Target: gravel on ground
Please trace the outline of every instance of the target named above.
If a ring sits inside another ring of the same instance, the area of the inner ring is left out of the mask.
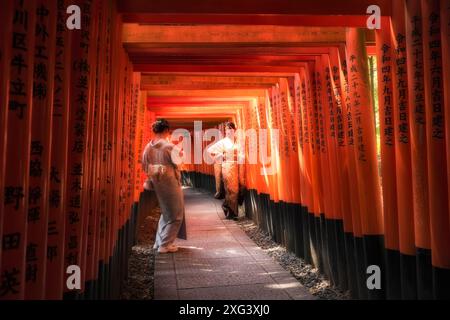
[[[128,278],[123,282],[122,299],[127,300],[152,300],[154,297],[154,269],[156,250],[153,249],[157,227],[160,215],[160,209],[153,194],[146,194],[141,199],[140,203],[143,204],[138,213],[137,238],[137,244],[133,247],[128,263]]]
[[[319,273],[318,269],[307,263],[293,253],[289,252],[283,247],[273,241],[271,237],[260,229],[258,227],[252,220],[246,219],[238,221],[238,224],[249,237],[264,251],[282,266],[286,270],[290,272],[302,285],[308,289],[310,293],[320,299],[329,300],[345,300],[350,299],[349,292],[344,292],[338,288],[332,286],[332,284],[323,275]]]

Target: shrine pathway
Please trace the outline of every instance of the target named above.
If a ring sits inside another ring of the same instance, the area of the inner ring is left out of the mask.
[[[208,193],[189,188],[184,190],[185,195],[186,217],[188,240],[176,240],[180,250],[175,253],[157,255],[155,263],[154,296],[156,300],[288,300],[316,299],[295,278],[255,244],[234,221],[226,220],[221,209],[222,200],[216,200]]]

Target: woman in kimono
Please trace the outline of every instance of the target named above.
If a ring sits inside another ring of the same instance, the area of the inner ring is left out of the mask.
[[[238,216],[238,199],[240,186],[243,175],[242,169],[244,166],[239,164],[243,154],[239,144],[235,135],[236,125],[232,122],[227,122],[225,125],[225,137],[212,145],[206,150],[213,158],[216,164],[214,165],[221,164],[221,179],[222,177],[225,193],[225,199],[222,206],[226,219],[232,219],[236,220]],[[216,172],[216,180],[219,175]],[[215,184],[218,184],[217,179]]]
[[[177,236],[186,239],[186,232],[184,220],[184,198],[181,186],[181,176],[177,166],[172,160],[172,152],[176,147],[168,141],[169,135],[169,124],[165,119],[160,119],[153,123],[152,128],[154,133],[154,137],[147,145],[144,150],[142,162],[143,170],[147,173],[148,177],[146,184],[150,186],[155,192],[161,209],[161,214],[158,226],[154,247],[160,253],[176,252],[179,249],[173,244]]]

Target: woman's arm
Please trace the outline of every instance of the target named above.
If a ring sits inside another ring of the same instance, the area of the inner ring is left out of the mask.
[[[223,152],[223,139],[222,139],[213,144],[206,149],[206,152],[213,158],[214,158],[218,155],[221,155]]]

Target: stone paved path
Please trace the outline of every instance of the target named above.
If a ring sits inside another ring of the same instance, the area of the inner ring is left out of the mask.
[[[155,299],[186,300],[264,300],[315,299],[294,277],[258,247],[241,229],[234,221],[225,220],[221,208],[222,200],[216,200],[209,194],[193,189],[185,189],[186,215],[187,220],[188,240],[177,240],[176,244],[180,247],[179,252],[172,254],[158,254],[155,263]]]

